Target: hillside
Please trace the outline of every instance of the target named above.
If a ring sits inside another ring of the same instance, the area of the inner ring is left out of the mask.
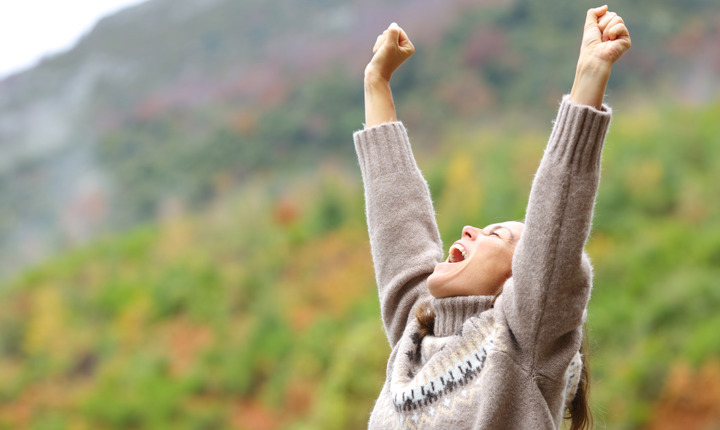
[[[35,69],[0,81],[0,261],[0,429],[312,429],[363,428],[382,383],[389,349],[382,328],[364,217],[363,193],[350,135],[363,124],[361,74],[376,34],[393,20],[403,25],[416,43],[417,53],[393,82],[399,114],[410,130],[418,161],[430,185],[444,243],[453,243],[461,226],[523,218],[529,187],[560,98],[570,85],[585,4],[569,0],[536,3],[516,0],[397,0],[280,2],[276,0],[152,0],[103,20],[73,50],[46,60]],[[720,427],[720,284],[720,202],[717,195],[720,171],[720,5],[714,0],[638,1],[618,5],[633,34],[633,48],[613,72],[608,98],[615,112],[603,159],[603,175],[588,252],[596,269],[588,322],[593,408],[598,429],[705,430]]]
[[[365,227],[359,172],[344,172],[337,163],[323,162],[315,173],[287,178],[252,180],[200,215],[171,217],[121,236],[105,239],[32,270],[0,290],[0,428],[84,429],[160,428],[217,429],[315,429],[362,428],[382,382],[389,348],[382,332]],[[616,116],[604,156],[605,168],[589,250],[596,272],[588,324],[591,342],[592,400],[598,427],[615,429],[712,428],[720,424],[717,369],[720,358],[718,272],[720,265],[720,203],[715,197],[720,171],[720,102],[703,108],[664,107],[653,111],[626,111]],[[445,243],[454,241],[462,225],[521,218],[532,174],[542,152],[548,127],[509,133],[503,126],[477,128],[459,128],[444,137],[449,146],[432,152],[419,150],[418,159],[434,193],[439,223]],[[459,184],[483,184],[475,191]],[[475,192],[479,199],[466,199],[467,192]]]
[[[300,85],[313,81],[316,89],[324,83],[323,71],[340,64],[361,72],[364,56],[357,55],[377,29],[368,23],[384,19],[385,2],[369,1],[359,7],[335,2],[152,0],[104,19],[69,52],[50,58],[32,70],[0,81],[0,148],[4,156],[0,164],[0,200],[8,203],[0,218],[0,272],[4,273],[73,243],[81,243],[101,232],[113,231],[154,218],[167,200],[181,200],[195,207],[213,193],[214,174],[230,176],[236,186],[281,151],[286,154],[310,139],[322,137],[327,148],[330,132],[335,138],[347,132],[349,121],[331,127],[328,108],[316,113],[315,129],[307,131],[298,125],[309,117],[275,110],[296,98],[296,106],[317,95],[311,87],[297,95]],[[345,70],[334,86],[342,88],[335,102],[344,102],[359,74],[345,78]],[[448,2],[437,15],[453,14],[462,2]],[[438,12],[427,0],[423,9],[427,15]],[[359,122],[355,108],[352,128]],[[277,128],[277,120],[287,125]],[[346,58],[357,58],[353,65]]]
[[[293,168],[303,170],[322,154],[352,159],[347,136],[362,123],[361,74],[375,36],[393,20],[402,23],[415,40],[419,52],[396,78],[395,87],[405,122],[424,136],[419,145],[429,145],[449,123],[492,123],[508,115],[533,117],[540,123],[550,119],[553,106],[571,82],[585,3],[563,0],[535,4],[519,0],[381,1],[310,1],[306,2],[205,0],[151,0],[104,19],[70,51],[45,60],[38,67],[0,81],[0,201],[6,202],[0,214],[0,271],[5,277],[33,262],[106,233],[121,231],[181,207],[194,211],[228,189],[237,187],[259,172]],[[667,1],[660,7],[651,0],[622,4],[622,12],[633,31],[634,48],[615,71],[609,90],[615,103],[649,104],[666,97],[694,103],[712,101],[719,90],[720,53],[714,47],[719,35],[720,6],[713,0]]]

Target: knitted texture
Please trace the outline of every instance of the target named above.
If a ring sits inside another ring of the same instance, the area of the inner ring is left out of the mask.
[[[425,282],[444,255],[427,184],[415,162],[406,129],[400,122],[387,123],[353,134],[365,188],[366,214],[384,327],[392,348],[387,367],[386,379],[369,421],[370,429],[408,428],[499,429],[559,429],[566,404],[575,395],[582,367],[579,354],[583,321],[592,283],[592,268],[583,251],[589,232],[600,173],[601,151],[612,111],[605,106],[600,110],[571,103],[566,96],[562,102],[545,152],[532,185],[523,232],[513,256],[512,274],[493,306],[493,297],[457,297],[433,299]],[[420,339],[418,321],[411,315],[419,304],[431,306],[436,314],[434,334]]]

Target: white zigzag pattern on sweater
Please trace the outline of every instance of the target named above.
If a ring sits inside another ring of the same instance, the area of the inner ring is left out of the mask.
[[[448,416],[452,415],[453,411],[461,410],[472,406],[476,400],[474,398],[474,385],[481,383],[477,377],[467,388],[462,388],[460,392],[453,396],[447,396],[444,400],[433,405],[427,409],[426,413],[419,413],[415,411],[412,413],[399,413],[396,417],[396,428],[407,429],[417,429],[440,428],[439,426]]]
[[[403,356],[401,352],[395,360],[403,363],[395,363],[389,383],[389,396],[399,418],[415,417],[414,422],[436,419],[435,409],[449,407],[460,398],[468,400],[473,396],[462,395],[468,388],[471,392],[473,387],[465,388],[473,382],[478,383],[478,376],[485,366],[486,359],[489,352],[497,348],[494,338],[494,332],[485,323],[478,326],[464,325],[465,333],[459,333],[453,336],[453,345],[444,348],[443,354],[434,354],[424,365],[419,365],[418,349],[411,336],[404,336],[401,341],[400,352],[407,351]],[[565,401],[571,401],[576,393],[582,367],[581,357],[579,351],[571,362],[565,374]],[[460,395],[450,396],[447,395],[461,389]],[[411,411],[416,411],[421,408],[425,412],[408,414]],[[417,327],[408,327],[411,331]],[[413,369],[408,375],[408,369]]]
[[[415,357],[412,351],[417,348],[406,341],[399,351],[406,351],[407,356],[399,356],[396,360],[401,360],[407,365],[395,366],[390,383],[390,393],[396,412],[409,411],[435,403],[438,399],[466,385],[479,374],[483,367],[489,351],[494,348],[494,340],[492,335],[486,335],[473,330],[472,336],[456,336],[454,340],[458,342],[450,351],[433,357],[419,369],[419,373],[410,375],[402,374],[403,370],[415,367],[412,362],[419,357]]]
[[[443,401],[438,401],[427,407],[422,411],[414,410],[410,412],[396,409],[393,428],[404,429],[435,429],[457,410],[463,410],[475,404],[477,395],[476,386],[480,384],[480,378],[474,378],[469,384],[461,388],[452,395],[445,396]],[[572,400],[575,394],[582,364],[579,352],[573,359],[566,373],[567,384],[566,387],[566,397],[568,401]]]

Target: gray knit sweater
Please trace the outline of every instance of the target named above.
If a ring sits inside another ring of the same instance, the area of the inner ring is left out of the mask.
[[[427,429],[559,429],[567,402],[573,398],[579,380],[581,332],[592,281],[592,269],[583,251],[589,232],[600,172],[601,151],[612,113],[606,105],[600,110],[571,103],[566,97],[562,102],[548,144],[533,183],[526,214],[524,231],[516,248],[512,264],[513,277],[507,281],[493,307],[492,297],[480,296],[433,299],[425,281],[444,254],[427,185],[415,162],[406,130],[400,122],[388,123],[353,134],[365,187],[366,215],[384,325],[392,349],[387,368],[386,380],[370,418],[370,429],[410,428]],[[434,335],[420,339],[414,310],[421,302],[431,306],[436,314]]]

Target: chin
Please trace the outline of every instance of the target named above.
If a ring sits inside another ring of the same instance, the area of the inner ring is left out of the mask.
[[[438,287],[432,279],[433,275],[430,275],[427,280],[427,286],[429,291],[431,295],[435,297],[440,297],[438,296],[439,290],[438,292]]]
[[[430,293],[437,298],[446,297],[465,294],[458,291],[462,289],[462,273],[465,268],[465,265],[458,263],[453,264],[442,262],[437,264],[434,270],[427,279],[427,283]]]
[[[457,296],[473,295],[471,293],[450,281],[450,283],[440,277],[433,278],[432,274],[428,279],[427,286],[428,284],[428,289],[431,295],[436,298],[443,298]]]
[[[442,280],[437,278],[441,278],[434,273],[428,277],[427,282],[428,289],[431,295],[437,298],[441,298],[449,296],[447,293],[447,289],[445,284]]]

